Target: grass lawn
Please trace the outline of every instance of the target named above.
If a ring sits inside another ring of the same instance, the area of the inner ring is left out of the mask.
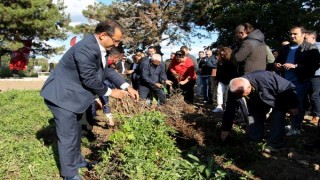
[[[50,143],[50,138],[55,139],[49,136],[54,136],[54,126],[50,124],[52,117],[51,113],[43,102],[43,98],[39,96],[39,91],[32,90],[30,91],[19,91],[13,90],[1,93],[0,94],[0,175],[0,179],[59,179],[60,176],[57,165],[55,160],[57,157],[55,152],[57,148],[52,145],[57,143]]]

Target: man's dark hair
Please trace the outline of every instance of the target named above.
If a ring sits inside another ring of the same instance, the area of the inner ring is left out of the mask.
[[[188,50],[190,49],[186,46],[181,46],[180,50]]]
[[[244,29],[248,35],[250,33],[253,31],[254,31],[254,29],[253,25],[252,25],[249,23],[246,22],[241,24],[244,28]]]
[[[119,47],[112,47],[108,52],[108,54],[109,56],[113,55],[117,55],[124,54],[124,48],[121,46],[117,46]]]
[[[204,51],[199,51],[199,53],[204,53]]]
[[[302,33],[306,33],[306,30],[304,26],[292,26],[290,29],[290,30],[295,29],[301,29],[301,33],[304,34]]]
[[[111,36],[114,35],[115,29],[118,28],[123,34],[124,32],[124,30],[122,26],[117,22],[111,19],[110,19],[103,21],[98,24],[97,25],[95,29],[95,33],[97,34],[100,33],[105,32],[109,35]]]

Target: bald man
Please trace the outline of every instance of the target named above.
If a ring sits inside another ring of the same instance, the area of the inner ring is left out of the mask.
[[[224,141],[229,135],[231,130],[236,111],[239,106],[247,124],[246,133],[249,140],[258,142],[262,140],[264,129],[264,123],[266,119],[266,115],[269,111],[271,107],[273,110],[269,117],[270,117],[270,133],[265,151],[270,152],[274,151],[283,146],[283,140],[285,129],[285,115],[287,112],[294,116],[298,114],[297,103],[297,97],[295,91],[295,87],[291,82],[286,80],[278,75],[274,73],[266,71],[254,71],[256,72],[249,73],[241,77],[232,79],[229,84],[229,90],[226,110],[223,115],[221,139]]]
[[[172,85],[172,81],[168,80],[167,77],[165,69],[165,64],[160,60],[162,59],[160,54],[153,54],[150,61],[142,61],[140,65],[141,67],[141,74],[139,88],[139,94],[142,100],[147,98],[149,93],[152,92],[156,95],[159,101],[159,104],[165,104],[166,102],[166,97],[165,93],[163,89],[163,82],[164,82],[169,85]]]

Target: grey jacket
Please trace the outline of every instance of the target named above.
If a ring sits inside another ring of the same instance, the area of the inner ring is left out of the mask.
[[[266,45],[264,41],[264,36],[260,30],[258,29],[257,29],[252,32],[242,41],[241,46],[237,49],[234,50],[232,56],[234,63],[237,64],[238,68],[238,72],[241,76],[242,75],[258,70],[265,70],[266,68],[266,56],[267,58],[266,49]]]

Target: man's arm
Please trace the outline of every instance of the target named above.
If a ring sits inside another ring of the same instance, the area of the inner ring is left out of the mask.
[[[221,135],[221,140],[224,141],[229,135],[232,128],[234,118],[236,113],[237,107],[239,107],[239,103],[234,96],[230,91],[228,91],[228,95],[226,105],[226,109],[224,113],[223,114],[221,129],[222,130]]]
[[[252,51],[252,48],[250,44],[246,39],[241,45],[241,46],[238,50],[237,52],[233,53],[233,60],[236,62],[242,62],[246,60],[246,59]]]

